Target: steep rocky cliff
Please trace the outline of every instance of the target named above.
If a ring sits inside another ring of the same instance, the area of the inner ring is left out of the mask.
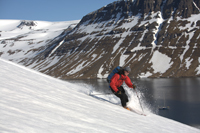
[[[200,10],[199,11],[200,4],[199,0],[120,0],[112,3],[84,16],[74,29],[68,32],[62,32],[66,34],[51,42],[45,50],[28,59],[21,60],[20,63],[49,75],[63,79],[79,78],[106,78],[110,71],[117,66],[130,66],[132,70],[130,77],[136,78],[141,77],[193,77],[200,76]]]

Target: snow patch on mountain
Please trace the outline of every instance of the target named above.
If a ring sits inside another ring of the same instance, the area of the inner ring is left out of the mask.
[[[200,8],[198,7],[194,1],[193,2],[194,5],[198,10],[200,13]]]
[[[99,70],[97,76],[97,78],[103,79],[101,78],[107,78],[109,74],[107,73],[103,75],[100,73],[102,73],[104,69],[103,70],[103,65],[102,65]]]
[[[172,61],[171,63],[171,58],[170,58],[166,55],[159,52],[160,51],[155,51],[150,61],[150,63],[154,64],[152,66],[153,70],[154,68],[154,73],[158,73],[156,72],[163,73],[167,71],[165,70],[168,70],[173,63]]]
[[[197,71],[197,74],[200,74],[200,64],[196,69],[195,71]],[[200,56],[198,59],[199,65],[200,63]]]

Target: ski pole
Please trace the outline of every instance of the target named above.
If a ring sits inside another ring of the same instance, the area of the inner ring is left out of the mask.
[[[89,94],[92,95],[110,95],[114,93],[103,93],[101,94]]]
[[[138,95],[136,89],[135,90],[136,94],[138,98],[141,108],[143,112],[144,115],[144,110],[143,109]]]

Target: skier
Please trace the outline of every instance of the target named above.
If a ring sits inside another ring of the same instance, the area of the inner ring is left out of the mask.
[[[111,79],[110,83],[110,87],[112,91],[116,96],[120,98],[122,106],[126,109],[131,110],[126,106],[128,105],[126,105],[129,100],[128,101],[128,97],[125,93],[125,91],[122,85],[125,80],[125,84],[126,83],[128,87],[135,89],[137,87],[133,84],[132,83],[129,77],[128,76],[128,75],[131,71],[130,67],[124,67],[126,68],[120,70],[118,71],[120,72],[116,73],[115,74]]]

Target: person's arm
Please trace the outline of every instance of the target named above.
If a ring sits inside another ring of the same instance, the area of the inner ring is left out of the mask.
[[[118,92],[117,85],[116,87],[116,82],[118,82],[119,76],[119,74],[115,74],[111,79],[110,85],[112,89],[116,92]]]
[[[127,75],[126,81],[125,79],[125,83],[126,83],[128,87],[135,89],[137,87],[133,84],[132,83],[129,77]]]

